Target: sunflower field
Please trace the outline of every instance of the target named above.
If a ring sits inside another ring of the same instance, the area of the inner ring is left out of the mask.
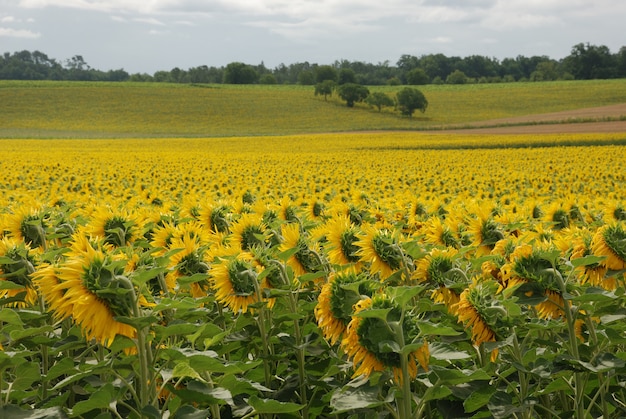
[[[84,140],[0,140],[0,416],[20,418],[423,418],[578,418],[626,416],[626,148],[624,134],[490,136],[406,133],[321,134],[263,137]]]

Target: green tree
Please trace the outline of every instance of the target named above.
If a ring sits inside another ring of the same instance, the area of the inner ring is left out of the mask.
[[[430,79],[426,72],[421,68],[415,68],[411,70],[406,74],[407,84],[412,85],[424,85],[429,83]]]
[[[344,100],[345,100],[348,107],[353,107],[356,102],[361,102],[367,98],[369,94],[369,90],[364,86],[354,83],[345,83],[347,84],[340,85],[337,89],[338,95]]]
[[[334,81],[330,80],[326,80],[324,81],[316,84],[315,89],[315,95],[323,95],[325,100],[327,100],[327,96],[332,96],[332,93],[335,88],[336,84]]]
[[[463,84],[467,83],[468,79],[464,72],[460,70],[457,69],[448,75],[446,79],[446,83],[451,84]]]
[[[350,68],[343,68],[339,70],[338,79],[338,84],[340,85],[348,83],[356,83],[356,75],[355,71]]]
[[[265,74],[263,74],[259,79],[259,83],[261,84],[270,85],[277,84],[277,81],[274,75],[269,73]]]
[[[394,100],[386,94],[382,92],[374,92],[365,99],[366,103],[377,108],[380,113],[383,106],[394,106]]]
[[[318,66],[315,70],[315,78],[317,83],[320,83],[326,80],[331,80],[336,82],[338,78],[337,72],[335,68],[329,65]]]
[[[402,115],[405,115],[411,117],[415,110],[419,109],[423,113],[427,110],[428,102],[424,95],[420,90],[413,88],[405,87],[397,93],[396,99],[398,107]]]
[[[315,82],[315,78],[313,72],[309,70],[303,70],[298,73],[297,79],[299,84],[302,85],[313,85]]]
[[[224,84],[251,84],[255,83],[258,79],[258,75],[254,68],[250,65],[239,62],[232,62],[227,65],[224,71],[223,80]]]

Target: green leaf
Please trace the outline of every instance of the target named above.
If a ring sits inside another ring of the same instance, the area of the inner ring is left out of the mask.
[[[288,249],[282,252],[277,255],[278,259],[279,259],[285,262],[300,250],[298,247],[293,247],[295,248]]]
[[[373,409],[393,400],[393,395],[390,395],[388,400],[384,400],[379,397],[380,392],[378,386],[361,386],[356,388],[345,387],[336,391],[332,396],[330,402],[334,414],[344,413],[356,409]],[[364,376],[365,382],[367,382],[367,378]]]
[[[89,399],[82,401],[76,403],[72,410],[72,416],[78,416],[83,415],[95,409],[107,409],[111,402],[115,400],[113,387],[111,384],[107,384],[102,387],[90,395]]]
[[[424,394],[423,399],[425,401],[436,400],[445,398],[451,395],[452,393],[451,389],[446,386],[434,386],[429,388],[428,388]]]
[[[596,287],[589,287],[584,294],[574,297],[573,300],[577,302],[594,302],[592,301],[601,302],[605,302],[614,300],[618,298],[614,292],[604,290],[604,289]]]
[[[494,386],[482,386],[477,390],[471,393],[468,398],[464,400],[463,404],[465,412],[469,413],[473,412],[486,405],[489,401],[492,395],[495,393],[496,389]]]
[[[178,278],[177,277],[177,282],[182,285],[187,285],[207,280],[209,277],[209,275],[205,273],[196,273],[190,276],[182,276]]]
[[[319,271],[317,272],[307,273],[303,275],[301,275],[298,279],[300,283],[306,283],[311,282],[324,277],[328,274],[324,271]]]
[[[386,294],[397,304],[402,308],[406,308],[410,301],[421,292],[424,290],[424,287],[418,286],[400,286],[396,287],[388,287],[386,290]]]
[[[10,405],[0,407],[0,418],[23,419],[65,419],[67,416],[60,407],[54,407],[42,409],[23,410],[16,406]]]
[[[353,314],[354,317],[367,318],[377,318],[386,322],[388,314],[394,309],[392,308],[380,309],[367,309],[362,311],[358,313]]]
[[[62,375],[68,375],[73,374],[78,372],[74,365],[74,362],[72,358],[62,358],[51,367],[46,375],[46,378],[48,381],[53,380]]]
[[[12,340],[16,341],[27,338],[33,336],[45,335],[45,334],[53,332],[53,328],[50,326],[41,326],[43,327],[29,328],[19,330],[15,330],[11,331],[10,336]]]
[[[23,325],[23,323],[20,317],[15,311],[16,310],[8,309],[0,309],[0,322],[3,322],[8,324],[17,325]]]
[[[198,372],[194,369],[186,362],[177,362],[174,367],[172,373],[173,377],[177,378],[184,377],[189,377],[197,379],[201,378]]]
[[[481,369],[473,371],[467,370],[448,369],[438,368],[437,369],[433,368],[432,373],[435,374],[442,383],[448,385],[457,385],[473,381],[480,380],[489,381],[492,377]],[[430,380],[433,382],[437,382],[437,380]]]
[[[459,351],[444,343],[434,342],[429,343],[429,348],[430,356],[438,360],[447,360],[445,361],[468,359],[472,356],[468,353],[463,351]]]
[[[22,285],[15,283],[10,280],[2,280],[4,281],[0,281],[0,289],[7,290],[24,289],[26,288]],[[0,275],[1,278],[5,275]]]
[[[604,256],[588,255],[583,257],[577,258],[570,260],[572,266],[576,267],[593,265],[598,263],[607,258]]]
[[[418,321],[417,325],[421,333],[426,335],[445,336],[457,336],[463,333],[451,327],[447,326],[438,325],[428,321]]]
[[[270,399],[261,399],[253,395],[248,400],[248,404],[253,407],[255,413],[260,414],[269,414],[292,413],[300,410],[305,406],[299,404],[288,402],[280,402],[276,400]]]
[[[205,419],[211,415],[210,409],[203,410],[199,410],[190,405],[186,405],[180,407],[176,412],[173,419]]]
[[[571,393],[572,387],[563,377],[559,377],[550,381],[548,385],[543,388],[539,389],[537,392],[538,395],[543,395],[563,391]]]
[[[38,363],[28,362],[18,365],[15,371],[15,378],[12,386],[12,390],[25,390],[30,389],[33,384],[41,379],[41,375],[39,365]]]
[[[626,315],[622,314],[616,314],[612,315],[609,315],[601,316],[599,321],[603,324],[607,324],[624,319],[625,317],[626,319]]]

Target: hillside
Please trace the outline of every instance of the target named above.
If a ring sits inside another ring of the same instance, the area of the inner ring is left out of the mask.
[[[380,112],[361,104],[349,109],[334,95],[326,101],[320,96],[315,96],[311,86],[262,86],[153,84],[148,83],[42,82],[0,82],[0,138],[88,138],[207,137],[281,135],[312,133],[381,130],[425,130],[472,124],[480,124],[499,119],[619,104],[626,101],[626,84],[621,80],[563,82],[420,86],[430,104],[425,114],[416,113],[413,118],[400,117],[391,107]],[[400,87],[371,87],[370,91],[383,91],[392,96]]]

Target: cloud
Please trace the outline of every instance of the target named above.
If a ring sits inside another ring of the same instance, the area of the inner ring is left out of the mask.
[[[134,18],[133,21],[141,23],[145,23],[153,25],[161,26],[165,26],[166,25],[162,22],[154,18]]]
[[[37,32],[33,32],[29,30],[6,28],[0,27],[0,37],[28,38],[33,39],[38,38],[42,35]]]
[[[15,22],[15,20],[16,20],[14,16],[7,16],[0,18],[0,23],[8,23]]]

